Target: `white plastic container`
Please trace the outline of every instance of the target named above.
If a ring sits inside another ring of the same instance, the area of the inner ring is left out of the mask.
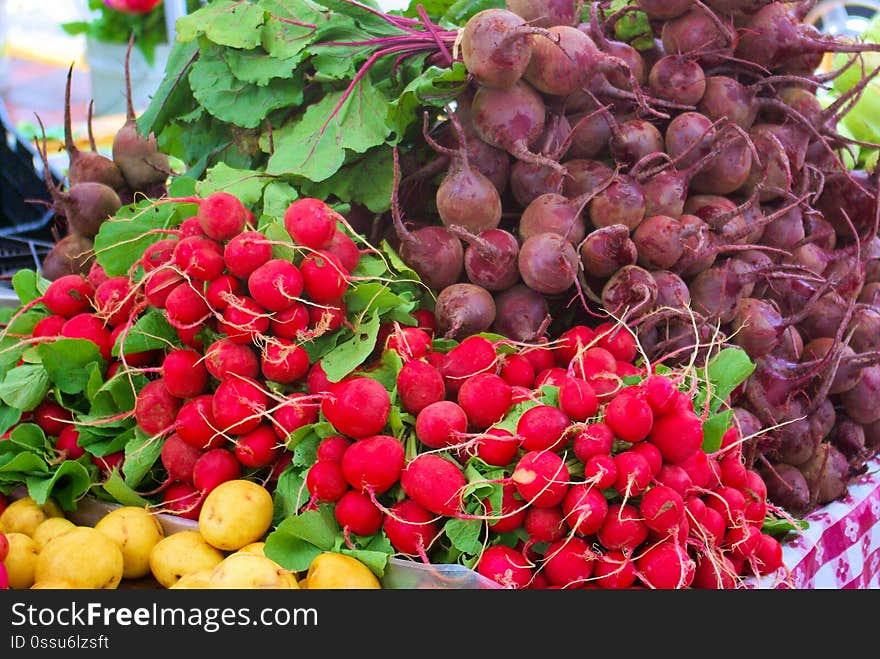
[[[91,38],[86,38],[86,61],[89,68],[91,87],[95,105],[94,111],[96,116],[122,114],[126,113],[125,84],[125,59],[127,44],[118,44],[102,42]],[[149,65],[141,52],[136,48],[132,49],[130,63],[133,102],[136,112],[147,106],[163,78],[170,50],[170,44],[161,44],[156,47],[153,65]]]

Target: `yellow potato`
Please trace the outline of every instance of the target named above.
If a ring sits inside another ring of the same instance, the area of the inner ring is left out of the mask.
[[[8,575],[9,586],[13,589],[29,589],[35,582],[35,569],[39,553],[39,549],[35,541],[27,535],[19,532],[5,533],[9,544],[9,551],[4,562]]]
[[[206,497],[199,516],[199,531],[207,542],[218,549],[229,551],[234,551],[261,539],[270,528],[274,511],[272,497],[265,488],[251,481],[239,479],[224,482],[211,491]]]
[[[255,554],[261,556],[265,556],[264,550],[265,546],[265,542],[255,542],[244,546],[235,553]]]
[[[260,589],[294,589],[298,588],[296,577],[270,559],[254,554],[248,554],[236,553],[225,558],[213,571],[210,578],[211,586],[217,588]]]
[[[62,517],[50,517],[39,524],[33,533],[32,537],[41,550],[49,541],[58,536],[73,530],[76,526],[73,522],[66,518]]]
[[[35,571],[35,582],[61,579],[70,582],[74,588],[101,589],[116,589],[122,579],[124,562],[122,552],[117,544],[92,527],[78,527],[49,541],[40,552]]]
[[[381,589],[381,584],[372,571],[365,564],[350,556],[334,552],[323,552],[313,559],[309,567],[306,577],[308,589]]]
[[[10,503],[0,516],[0,521],[7,533],[22,533],[31,537],[41,522],[52,517],[64,517],[63,512],[54,501],[49,500],[43,505],[38,504],[30,497],[24,497]]]
[[[60,589],[64,590],[69,589],[75,589],[75,586],[67,580],[59,579],[45,579],[47,580],[40,581],[33,584],[30,589]]]
[[[140,507],[126,506],[113,510],[97,522],[95,528],[120,546],[124,560],[123,579],[138,579],[150,574],[149,556],[153,548],[164,536],[163,528],[155,515]]]
[[[158,582],[168,589],[184,576],[215,567],[225,558],[224,554],[214,547],[208,544],[198,531],[181,531],[168,536],[161,540],[154,546],[149,558],[151,572]]]
[[[197,572],[185,575],[170,587],[170,589],[206,589],[211,588],[210,579],[213,569],[205,569]]]

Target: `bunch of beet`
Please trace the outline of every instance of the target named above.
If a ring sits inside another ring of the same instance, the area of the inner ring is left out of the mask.
[[[783,562],[779,540],[762,532],[768,509],[762,476],[745,466],[738,429],[730,427],[717,453],[704,453],[701,414],[675,374],[647,376],[633,365],[637,352],[636,340],[623,326],[608,324],[595,330],[580,325],[568,330],[552,346],[522,345],[511,351],[511,343],[471,335],[444,354],[432,350],[429,327],[395,328],[384,345],[398,352],[403,364],[392,394],[369,377],[351,377],[331,386],[320,407],[323,416],[339,434],[323,438],[306,476],[310,507],[329,503],[346,538],[384,533],[397,553],[432,563],[443,552],[445,524],[451,519],[481,522],[483,548],[474,561],[474,570],[508,588],[741,588],[746,576],[776,575]],[[403,441],[389,434],[386,424],[395,403],[414,417],[415,454],[406,454]],[[504,475],[483,481],[500,489],[498,499],[474,492],[482,481],[464,473],[477,462]],[[548,387],[558,393],[553,399],[542,398]],[[639,383],[625,386],[623,379],[633,376]]]
[[[41,267],[43,275],[51,281],[68,274],[86,274],[94,261],[94,239],[103,223],[118,212],[122,206],[133,202],[136,194],[156,199],[165,193],[165,183],[171,173],[168,156],[160,152],[154,135],[143,136],[138,133],[132,99],[129,62],[132,44],[130,40],[125,60],[127,110],[126,121],[114,137],[111,158],[98,151],[92,131],[90,106],[88,128],[90,151],[79,150],[73,138],[70,107],[72,64],[67,74],[64,114],[65,148],[68,158],[67,186],[63,190],[52,181],[49,169],[45,141],[41,150],[47,182],[57,220],[55,226],[56,244],[44,258]]]
[[[115,421],[131,417],[149,442],[161,442],[161,486],[141,494],[161,498],[160,509],[196,519],[204,497],[221,482],[240,477],[259,478],[272,485],[292,459],[285,443],[291,431],[316,421],[321,400],[304,392],[324,390],[327,380],[319,365],[313,364],[305,345],[347,324],[344,296],[361,254],[355,242],[339,228],[342,217],[317,198],[300,198],[285,210],[284,225],[293,242],[272,240],[254,228],[252,215],[238,198],[224,191],[197,200],[199,212],[149,246],[127,276],[108,276],[97,262],[86,276],[70,273],[51,282],[42,296],[19,308],[18,315],[33,308],[47,312],[23,341],[34,344],[66,338],[87,339],[96,345],[106,365],[103,379],[143,377],[148,381],[137,390],[133,410],[121,410]],[[51,391],[43,403],[22,416],[22,422],[34,422],[44,430],[61,458],[78,459],[86,454],[106,474],[117,468],[125,475],[125,450],[97,457],[78,443],[81,429],[107,420],[77,418]],[[159,309],[176,335],[165,348],[136,352],[126,349],[126,341],[139,321]],[[296,256],[277,259],[272,248],[281,243]]]
[[[467,88],[424,133],[435,160],[403,173],[400,204],[411,224],[393,217],[402,256],[437,293],[437,324],[444,335],[459,338],[489,329],[523,342],[556,335],[575,321],[591,325],[613,316],[633,326],[648,356],[671,363],[706,359],[716,346],[739,344],[759,366],[735,402],[751,437],[745,459],[769,478],[771,499],[798,514],[839,497],[880,444],[878,261],[878,189],[876,175],[845,168],[846,148],[854,142],[837,132],[836,123],[879,71],[867,71],[859,53],[880,48],[821,34],[802,21],[811,3],[751,2],[639,2],[612,16],[607,4],[541,0],[479,12],[459,32],[460,55],[471,77]],[[652,48],[639,50],[614,38],[616,20],[632,11],[644,12],[655,38]],[[820,104],[816,91],[849,67],[862,67],[864,81],[827,108]],[[825,52],[853,53],[843,69],[817,75],[816,68]],[[439,182],[432,192],[439,222],[432,218],[419,194],[427,178]]]

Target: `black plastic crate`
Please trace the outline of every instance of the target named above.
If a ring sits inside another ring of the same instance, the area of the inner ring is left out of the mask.
[[[0,286],[10,288],[8,281],[20,268],[40,269],[41,260],[54,244],[55,238],[52,232],[55,216],[50,206],[51,198],[46,186],[42,161],[37,151],[12,125],[3,103],[0,98]],[[61,183],[62,177],[50,167],[50,175],[57,184]]]

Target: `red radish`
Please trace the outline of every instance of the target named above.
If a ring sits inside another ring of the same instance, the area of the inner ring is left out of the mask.
[[[391,406],[389,393],[378,381],[365,377],[354,377],[333,385],[321,405],[321,410],[326,418],[338,432],[356,439],[377,434],[383,430],[387,422]]]
[[[604,589],[628,589],[635,583],[637,576],[635,565],[622,551],[611,550],[599,554],[595,561],[593,576],[597,585]]]
[[[437,327],[436,323],[436,319],[432,311],[425,309],[419,309],[411,312],[411,315],[416,319],[418,323],[417,327],[428,333],[432,338],[436,332]]]
[[[519,354],[527,358],[532,365],[536,374],[557,364],[555,351],[548,348],[530,346],[521,350]]]
[[[246,280],[255,269],[272,259],[272,247],[267,237],[258,231],[245,231],[231,238],[225,245],[223,255],[227,270],[236,277]]]
[[[568,440],[567,431],[571,422],[566,414],[559,409],[549,405],[538,405],[526,411],[518,421],[516,434],[522,438],[522,448],[528,451],[557,451],[564,447]]]
[[[522,527],[526,514],[525,504],[518,495],[512,483],[505,483],[502,487],[502,495],[501,510],[497,513],[493,510],[489,498],[484,499],[485,513],[489,520],[489,528],[496,533],[505,533],[512,532]]]
[[[257,267],[248,277],[247,284],[249,293],[258,304],[270,311],[282,311],[290,307],[302,293],[304,285],[303,277],[298,268],[292,263],[283,259],[272,259]]]
[[[648,587],[654,589],[681,589],[689,587],[693,581],[695,570],[695,563],[687,554],[684,548],[674,542],[668,541],[659,543],[648,548],[636,561],[636,565],[640,580]]]
[[[665,462],[679,465],[699,451],[703,441],[702,423],[699,417],[694,413],[681,411],[675,411],[655,419],[648,439],[660,450]]]
[[[268,397],[261,384],[256,380],[239,376],[230,376],[221,381],[214,393],[212,401],[212,408],[213,416],[219,428],[224,432],[235,435],[241,435],[256,429],[261,423],[266,412]]]
[[[674,490],[682,497],[686,497],[692,486],[692,482],[690,476],[682,467],[675,465],[663,464],[658,472],[655,476],[655,480],[660,484],[668,487]]]
[[[174,251],[179,240],[176,238],[164,238],[152,244],[146,248],[139,262],[147,273],[165,264],[171,263],[174,255]]]
[[[319,414],[319,406],[306,398],[304,394],[292,393],[287,395],[287,400],[273,411],[271,416],[274,431],[281,441],[286,441],[291,433],[297,429],[317,422]]]
[[[531,542],[553,542],[563,537],[569,531],[562,508],[557,506],[547,508],[528,507],[525,512],[525,517],[523,521],[523,526]]]
[[[509,466],[514,459],[520,447],[521,438],[513,435],[508,431],[500,428],[490,428],[481,435],[476,444],[478,457],[488,464],[496,466]]]
[[[594,423],[587,425],[576,434],[573,441],[573,450],[576,456],[581,462],[586,463],[589,459],[595,455],[607,455],[611,452],[614,440],[613,434],[610,428],[604,423]]]
[[[619,550],[631,553],[646,540],[649,532],[648,528],[641,519],[638,511],[633,505],[614,503],[609,506],[607,514],[601,528],[597,531],[597,538],[603,547],[614,550]]]
[[[730,527],[737,526],[742,524],[746,504],[744,495],[737,489],[725,486],[722,486],[715,489],[706,499],[706,504],[708,508],[714,510],[721,515],[726,527]]]
[[[166,432],[172,428],[183,401],[173,396],[166,387],[164,382],[161,378],[148,383],[138,392],[135,404],[134,413],[137,426],[147,434],[151,436]]]
[[[336,257],[327,251],[316,251],[308,254],[300,263],[300,269],[306,294],[311,300],[320,304],[331,304],[340,301],[348,289],[348,273]]]
[[[684,500],[686,511],[686,515],[692,527],[701,523],[704,518],[706,510],[706,506],[703,500],[696,495],[690,494]]]
[[[663,485],[653,486],[643,494],[639,505],[639,509],[644,519],[644,523],[649,529],[658,533],[665,534],[678,527],[685,515],[685,508],[683,500],[680,494],[671,488]]]
[[[73,416],[71,412],[57,403],[53,400],[47,398],[33,409],[33,421],[44,431],[47,436],[57,436],[66,428],[70,426],[73,420]]]
[[[213,415],[212,406],[213,394],[203,394],[185,402],[178,411],[175,422],[175,431],[185,442],[199,449],[206,450],[218,448],[226,442],[226,438],[222,435]]]
[[[676,390],[672,381],[667,377],[660,375],[651,375],[642,383],[642,387],[645,393],[645,399],[651,408],[655,415],[662,415],[671,411],[674,404],[674,394]]]
[[[90,455],[92,463],[99,467],[103,476],[108,477],[113,471],[121,472],[125,457],[124,451],[119,451],[101,456]]]
[[[415,502],[409,499],[403,499],[390,507],[390,511],[385,517],[382,527],[393,547],[400,553],[412,556],[426,557],[426,552],[440,531],[434,515]]]
[[[397,387],[401,405],[409,413],[418,415],[424,408],[445,398],[446,390],[442,374],[433,366],[425,361],[414,359],[404,364],[397,376]]]
[[[272,427],[266,424],[262,424],[255,429],[236,438],[234,453],[236,457],[243,466],[251,468],[262,468],[270,465],[277,459],[282,449],[278,443],[278,439]]]
[[[425,445],[431,448],[441,448],[459,443],[459,436],[467,431],[467,417],[465,411],[457,404],[451,401],[442,400],[429,404],[417,414],[415,426],[416,437]]]
[[[597,343],[596,346],[607,350],[614,356],[616,360],[626,362],[632,362],[635,358],[637,354],[637,344],[634,336],[624,326],[608,323],[600,323],[595,329]]]
[[[565,376],[558,392],[560,409],[573,421],[584,421],[596,414],[598,407],[598,399],[591,385],[583,379]]]
[[[555,586],[566,588],[581,588],[592,575],[594,564],[594,555],[585,541],[578,536],[558,540],[550,545],[546,550],[541,569],[549,582]]]
[[[605,422],[619,439],[629,442],[638,442],[647,438],[654,422],[652,409],[643,398],[628,394],[625,389],[613,399],[607,406],[605,410]]]
[[[511,406],[511,387],[498,375],[490,373],[480,373],[466,380],[458,391],[457,398],[459,404],[466,414],[471,427],[480,430],[487,428],[502,419]]]
[[[781,545],[778,540],[771,536],[766,534],[761,534],[752,554],[752,559],[759,574],[764,575],[771,574],[775,572],[783,566],[783,550]]]
[[[553,349],[553,354],[557,365],[566,366],[580,353],[594,342],[595,334],[594,330],[584,325],[576,325],[561,333]]]
[[[701,522],[701,528],[698,527],[696,537],[712,546],[720,545],[725,535],[725,523],[724,516],[716,510],[707,506]]]
[[[349,273],[353,273],[359,264],[361,254],[357,245],[347,233],[336,229],[330,241],[323,249],[334,255]]]
[[[203,351],[205,346],[201,336],[203,330],[207,329],[212,332],[216,332],[216,323],[212,317],[203,327],[195,326],[191,328],[184,329],[180,328],[176,328],[177,335],[181,342],[188,347],[195,349],[199,351]]]
[[[79,433],[73,425],[67,425],[58,433],[56,443],[56,449],[64,455],[65,459],[76,460],[83,456],[85,451],[78,443]]]
[[[425,357],[431,349],[431,336],[423,330],[416,327],[397,327],[389,336],[385,344],[385,348],[391,350],[395,350],[401,357],[405,361]]]
[[[206,299],[210,307],[217,311],[223,311],[228,305],[228,299],[231,297],[240,297],[243,291],[240,280],[234,276],[229,274],[220,274],[208,283],[205,293]]]
[[[283,384],[290,384],[298,381],[305,377],[308,372],[310,365],[308,352],[302,347],[287,339],[271,338],[266,345],[260,361],[261,371],[266,380]]]
[[[208,372],[200,354],[193,350],[185,349],[177,349],[169,352],[164,358],[161,368],[161,376],[166,388],[171,395],[180,398],[192,398],[204,392],[208,382]]]
[[[393,437],[385,435],[377,435],[356,441],[344,454],[341,463],[342,469],[349,484],[357,490],[379,494],[388,490],[399,480],[404,467],[404,450],[402,444]]]
[[[173,260],[178,270],[188,277],[201,281],[210,281],[216,278],[223,272],[225,265],[222,246],[217,242],[205,237],[194,236],[181,239],[175,246],[173,254]]]
[[[618,493],[627,498],[637,496],[644,492],[650,484],[653,476],[649,463],[643,455],[630,450],[619,453],[613,456],[614,461],[617,468],[617,477],[614,486]]]
[[[203,495],[209,493],[219,485],[224,482],[241,478],[241,465],[235,458],[232,452],[224,449],[212,449],[200,455],[193,468],[193,484]]]
[[[341,301],[335,304],[319,305],[309,305],[308,308],[310,330],[318,335],[335,331],[341,327],[346,321],[347,313],[347,306]]]
[[[306,485],[309,492],[316,501],[323,503],[332,503],[338,501],[349,488],[341,467],[339,463],[319,460],[310,467],[306,476]]]
[[[166,317],[172,326],[186,328],[190,327],[207,319],[211,312],[205,299],[203,291],[192,283],[186,281],[179,284],[172,289],[165,300]]]
[[[738,488],[742,488],[746,485],[747,470],[740,454],[736,454],[724,455],[719,461],[722,485]]]
[[[517,463],[511,478],[521,496],[532,505],[536,507],[553,507],[561,503],[568,491],[568,472],[562,459],[559,455],[548,451],[530,451],[521,457]]]
[[[540,372],[535,376],[534,388],[540,389],[544,386],[552,386],[561,387],[565,380],[568,376],[568,372],[564,369],[559,367],[551,367]]]
[[[144,279],[144,293],[146,301],[152,306],[161,309],[165,308],[168,296],[179,285],[185,281],[182,276],[172,269],[164,269],[160,268],[150,272]]]
[[[219,325],[220,331],[224,332],[230,340],[242,344],[249,344],[259,342],[263,337],[270,325],[270,314],[260,305],[250,297],[241,297],[228,300],[228,304],[222,313],[222,320]]]
[[[479,574],[500,584],[506,589],[522,589],[528,587],[533,577],[533,568],[527,559],[519,551],[504,545],[493,545],[483,551],[475,568]]]
[[[653,444],[646,442],[640,442],[631,447],[632,451],[641,455],[648,461],[652,476],[657,477],[663,466],[663,460],[660,451]]]
[[[762,477],[756,472],[751,470],[747,470],[744,483],[740,489],[744,494],[746,502],[745,514],[745,518],[748,523],[758,525],[762,524],[766,516],[767,508],[767,486]]]
[[[130,282],[127,277],[111,277],[95,289],[95,313],[109,325],[116,326],[128,320],[138,300],[132,291]]]
[[[342,217],[322,200],[307,197],[298,199],[292,202],[285,211],[283,218],[284,227],[293,240],[298,244],[315,250],[324,249],[330,243],[337,229],[337,220]]]
[[[467,482],[459,466],[435,454],[428,453],[419,455],[408,463],[399,478],[403,490],[409,498],[435,514],[452,517],[462,512],[462,498]]]
[[[710,465],[712,461],[708,457],[703,450],[695,451],[691,457],[679,463],[679,466],[683,468],[689,476],[694,487],[704,489],[709,488],[713,475],[712,469]]]
[[[60,336],[67,338],[75,338],[86,339],[98,346],[102,358],[108,361],[111,359],[112,344],[111,333],[105,326],[103,321],[95,315],[84,312],[73,316],[65,322],[61,329]]]
[[[238,198],[227,192],[217,191],[200,200],[197,216],[202,229],[209,238],[220,241],[225,241],[233,238],[242,232],[248,223],[249,217],[248,211]]]
[[[334,435],[323,439],[319,444],[316,452],[318,460],[341,462],[342,457],[347,449],[353,442],[339,435]]]
[[[194,486],[182,483],[174,483],[167,488],[163,494],[163,499],[162,510],[183,518],[197,520],[203,503],[203,497],[198,490]]]
[[[711,556],[704,554],[698,556],[696,560],[693,587],[697,589],[735,589],[737,584],[736,576],[737,570],[729,557],[725,556]]]
[[[8,539],[5,533],[0,532],[0,565],[7,559],[9,548],[9,544]],[[2,510],[5,510],[5,506],[4,508],[0,509],[0,514],[2,514]],[[0,589],[6,588],[1,584],[0,585]]]
[[[241,376],[251,378],[256,378],[259,372],[259,364],[257,356],[252,349],[245,345],[239,344],[229,339],[219,339],[209,345],[205,351],[204,365],[208,373],[216,379],[221,380],[234,376]]]
[[[462,340],[460,344],[445,354],[439,369],[444,378],[448,395],[455,395],[466,379],[481,372],[495,372],[497,357],[494,346],[486,337],[472,336]]]
[[[161,358],[161,351],[155,349],[135,353],[127,352],[123,350],[118,351],[122,353],[116,357],[121,362],[123,356],[128,367],[151,366]],[[132,325],[128,322],[115,326],[110,335],[111,345],[116,346],[123,332],[127,334],[126,341],[130,333]],[[107,380],[109,379],[109,368]]]
[[[602,526],[608,511],[608,503],[601,491],[590,483],[576,483],[570,487],[562,503],[562,507],[565,514],[565,520],[569,527],[579,535],[586,536],[596,533]]]
[[[202,229],[198,216],[192,216],[182,221],[177,229],[179,238],[193,237],[195,236],[206,237],[206,235]]]
[[[40,300],[52,313],[66,318],[70,318],[78,314],[89,311],[91,307],[91,299],[95,293],[95,289],[89,281],[79,274],[70,274],[59,277],[50,283]]]
[[[109,277],[103,267],[95,260],[92,264],[86,277],[87,280],[91,285],[94,290],[102,283],[108,279]]]
[[[166,485],[170,486],[174,482],[189,484],[193,484],[193,472],[195,464],[202,454],[200,450],[187,443],[176,433],[172,433],[165,440],[162,446],[160,457],[163,466],[168,474]]]
[[[747,559],[753,556],[761,537],[761,531],[755,527],[740,522],[740,524],[732,527],[727,530],[723,540],[723,546],[729,550],[732,559]]]
[[[311,367],[306,377],[307,389],[310,394],[324,393],[330,390],[334,383],[330,382],[322,367],[319,359]]]
[[[334,509],[334,515],[337,521],[346,533],[350,532],[360,536],[371,536],[378,532],[382,526],[383,514],[370,499],[366,494],[353,490],[347,490],[336,502]]]
[[[59,335],[67,319],[65,317],[57,315],[50,315],[37,322],[32,331],[33,338],[44,337],[54,337]]]
[[[590,457],[584,465],[584,476],[586,481],[601,489],[613,487],[617,480],[617,465],[612,456],[605,454],[598,454]]]
[[[293,340],[300,339],[299,334],[305,331],[309,327],[310,319],[309,309],[302,303],[297,302],[285,310],[272,314],[270,321],[270,329],[272,334],[277,337]]]
[[[525,356],[518,354],[504,356],[500,372],[501,377],[511,386],[519,386],[529,388],[534,384],[535,374],[534,368],[529,360]]]
[[[596,347],[592,347],[581,351],[574,355],[568,368],[574,371],[575,375],[583,379],[590,380],[599,375],[608,373],[615,374],[616,370],[617,361],[611,353],[603,348]]]

